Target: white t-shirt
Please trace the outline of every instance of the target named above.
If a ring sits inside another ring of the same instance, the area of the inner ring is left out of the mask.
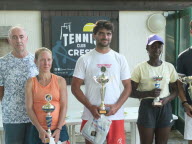
[[[94,78],[93,77],[101,74],[101,72],[100,68],[104,65],[107,69],[106,75],[108,75],[110,80],[106,85],[106,89],[105,96],[104,100],[105,104],[112,104],[116,103],[119,98],[121,93],[120,89],[120,85],[122,80],[125,80],[130,78],[130,73],[128,64],[124,56],[123,56],[116,52],[112,50],[105,54],[99,53],[94,49],[88,53],[87,54],[80,57],[77,62],[76,65],[73,76],[84,80],[85,86],[85,95],[91,103],[91,104],[99,106],[101,103],[101,97],[100,93],[101,85],[95,82]],[[117,112],[116,114],[108,117],[111,120],[119,120],[124,119],[123,110],[122,106]],[[84,106],[84,111],[82,117],[82,119],[87,120],[92,116],[91,112],[85,107]]]
[[[154,76],[162,76],[163,78],[160,82],[159,81],[160,85],[161,92],[159,97],[162,98],[166,97],[170,94],[169,89],[169,83],[173,83],[174,82],[178,79],[178,75],[173,65],[170,63],[163,61],[161,65],[156,67],[150,65],[146,62],[143,62],[137,65],[134,69],[132,73],[132,74],[131,78],[134,82],[139,83],[137,91],[150,91],[154,89],[155,87],[155,82],[153,79]]]

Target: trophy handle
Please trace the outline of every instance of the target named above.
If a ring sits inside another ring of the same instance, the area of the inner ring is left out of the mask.
[[[50,136],[51,136],[51,129],[50,131],[52,120],[52,115],[51,117],[50,113],[47,113],[46,117],[46,121],[48,129],[47,131]]]
[[[101,101],[104,101],[104,99],[106,88],[103,84],[100,90],[101,96]]]
[[[102,111],[105,111],[104,113],[106,113],[105,109],[104,99],[106,88],[103,84],[100,90],[101,96],[101,103],[100,107]]]
[[[160,84],[161,86],[160,81],[164,78],[161,76],[154,76],[153,79],[155,82],[155,88],[161,89],[160,88]],[[162,102],[160,101],[160,97],[155,97],[157,98],[154,98],[152,105],[155,106],[162,106]]]

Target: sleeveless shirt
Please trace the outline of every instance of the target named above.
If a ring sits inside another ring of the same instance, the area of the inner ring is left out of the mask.
[[[48,129],[47,126],[46,121],[46,117],[47,113],[46,113],[42,110],[42,106],[46,104],[47,102],[45,99],[45,95],[47,94],[51,94],[52,96],[52,101],[49,102],[56,107],[55,108],[55,109],[51,114],[52,117],[51,130],[53,130],[57,128],[58,120],[59,122],[60,104],[60,96],[58,80],[58,76],[53,74],[52,73],[52,77],[50,83],[46,86],[44,86],[39,83],[37,78],[35,77],[32,78],[33,86],[32,91],[33,89],[33,108],[39,122],[42,127],[46,130]]]

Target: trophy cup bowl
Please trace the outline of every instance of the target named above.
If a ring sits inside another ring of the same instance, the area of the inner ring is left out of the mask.
[[[42,110],[46,113],[47,113],[46,117],[46,121],[48,129],[47,131],[49,135],[50,137],[51,135],[51,128],[50,130],[52,121],[51,111],[52,113],[55,109],[55,106],[50,103],[50,102],[52,99],[52,95],[48,94],[45,95],[45,100],[48,102],[46,104],[42,106]],[[49,143],[50,141],[50,139],[48,138],[45,139],[46,143]]]
[[[102,85],[104,85],[109,82],[109,80],[108,76],[107,76],[103,74],[101,76],[97,77],[96,76],[96,81]]]
[[[153,79],[155,82],[155,88],[160,88],[160,81],[164,78],[161,76],[154,76]],[[156,97],[153,102],[152,104],[155,106],[162,106],[162,102],[161,102],[159,97]]]
[[[192,76],[185,76],[187,77],[183,77],[183,80],[187,83],[191,85],[192,81]]]
[[[192,101],[192,76],[184,76],[179,74],[179,79],[182,83],[187,84],[189,84],[188,91],[189,95]]]
[[[107,112],[107,111],[105,107],[104,100],[106,88],[105,85],[109,82],[109,78],[110,77],[106,76],[105,71],[106,73],[106,67],[102,66],[101,69],[102,74],[98,76],[94,76],[93,79],[94,79],[96,83],[100,84],[101,88],[100,91],[101,97],[101,101],[99,113],[102,114],[106,114]]]
[[[53,104],[48,103],[42,106],[42,110],[47,113],[50,113],[54,111],[55,110],[55,106],[51,105]]]

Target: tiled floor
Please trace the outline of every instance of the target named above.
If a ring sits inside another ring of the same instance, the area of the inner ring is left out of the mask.
[[[169,138],[170,136],[168,143],[169,144],[188,144],[188,142],[187,141],[183,139],[183,135],[179,134],[181,133],[176,130],[172,130],[170,135]]]
[[[182,135],[176,130],[172,130],[170,134],[170,137],[168,141],[168,144],[188,144],[186,140],[184,140]],[[84,139],[81,135],[77,135],[76,140],[76,144],[85,144]],[[126,133],[126,137],[127,139],[126,140],[127,144],[131,144],[130,141],[130,133]]]

